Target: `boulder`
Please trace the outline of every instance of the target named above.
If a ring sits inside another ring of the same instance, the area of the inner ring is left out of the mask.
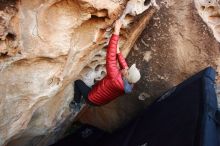
[[[75,115],[69,110],[69,104],[73,97],[73,89],[72,82],[80,77],[92,85],[95,79],[99,80],[106,74],[105,67],[105,55],[107,45],[112,32],[115,20],[119,18],[123,14],[128,2],[127,0],[52,0],[45,1],[43,0],[9,0],[0,2],[0,96],[0,145],[12,146],[17,145],[27,146],[32,145],[41,146],[50,144],[58,140],[74,119]],[[133,0],[129,2],[135,7],[125,13],[123,23],[122,32],[120,36],[120,48],[129,40],[130,45],[125,51],[129,52],[138,35],[142,31],[156,9],[151,7],[155,2],[140,0]],[[133,31],[135,32],[135,36],[129,37]],[[149,15],[145,12],[148,8],[150,10]]]

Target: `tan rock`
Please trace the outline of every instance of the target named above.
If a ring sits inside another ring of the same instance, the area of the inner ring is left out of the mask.
[[[210,27],[212,31],[214,36],[219,43],[220,41],[220,4],[218,0],[194,0],[196,8],[197,8],[199,14],[205,23]]]
[[[112,31],[114,21],[121,16],[127,2],[126,0],[115,1],[111,0],[51,0],[47,1],[41,0],[22,0],[20,1],[1,1],[0,6],[0,96],[0,145],[15,146],[13,145],[27,146],[31,144],[41,146],[51,144],[61,137],[65,130],[74,118],[74,116],[69,110],[69,104],[73,97],[73,93],[72,82],[78,78],[82,78],[89,83],[93,84],[94,79],[100,80],[105,74],[105,49]],[[136,13],[131,16],[126,14],[125,20],[126,26],[124,24],[122,38],[126,38],[124,34],[128,33],[128,28],[139,32],[145,27],[143,25],[140,31],[137,30],[139,24],[132,24],[136,16],[145,10],[150,7],[145,5],[137,0],[131,0],[134,4],[138,3],[138,7],[131,9]],[[127,39],[120,39],[120,47],[126,43]],[[134,43],[136,36],[129,40]]]

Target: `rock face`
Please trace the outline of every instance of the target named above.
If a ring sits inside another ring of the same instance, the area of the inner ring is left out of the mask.
[[[129,52],[138,35],[144,28],[149,19],[156,10],[154,9],[144,15],[136,16],[142,13],[152,5],[155,5],[155,1],[134,0],[128,1],[134,8],[129,8],[125,14],[124,11],[127,4],[127,0],[53,0],[46,1],[42,0],[22,0],[18,1],[12,0],[0,1],[0,112],[0,145],[14,146],[19,145],[25,146],[32,145],[37,145],[41,146],[51,144],[59,138],[74,118],[70,111],[68,106],[73,97],[73,88],[71,83],[78,78],[82,78],[90,85],[94,84],[94,79],[99,80],[105,75],[105,52],[108,41],[111,34],[114,21],[120,17],[123,13],[125,18],[120,41],[121,48],[128,42],[129,46],[123,49],[125,55]],[[134,33],[135,35],[129,37]]]
[[[113,129],[117,128],[125,123],[134,116],[143,108],[154,100],[158,96],[164,93],[165,91],[178,84],[195,73],[209,66],[214,67],[217,71],[219,73],[220,46],[209,27],[201,18],[193,1],[187,0],[162,0],[157,2],[160,7],[160,9],[152,19],[135,43],[127,57],[129,65],[136,63],[137,67],[140,68],[142,77],[136,86],[133,94],[124,96],[119,98],[107,105],[102,107],[89,109],[85,114],[81,116],[81,121],[110,131]],[[217,77],[219,83],[219,74]],[[141,100],[145,99],[144,102]]]
[[[71,83],[80,77],[90,86],[105,75],[105,52],[112,29],[114,21],[121,16],[125,17],[120,38],[120,47],[127,59],[130,65],[135,62],[141,70],[142,77],[140,82],[136,85],[134,93],[119,98],[107,105],[88,109],[77,120],[111,131],[128,121],[156,97],[198,71],[210,65],[219,70],[220,61],[217,25],[219,6],[216,1],[212,1],[198,0],[191,1],[187,0],[157,0],[161,10],[153,16],[157,9],[148,6],[155,5],[155,1],[143,0],[98,0],[22,0],[18,1],[12,0],[0,1],[0,112],[0,145],[15,146],[45,146],[51,144],[61,137],[66,129],[75,117],[70,112],[68,106],[73,97],[73,87]],[[145,27],[152,15],[153,19],[145,29]]]

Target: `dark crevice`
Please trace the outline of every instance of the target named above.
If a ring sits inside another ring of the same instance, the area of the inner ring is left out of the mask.
[[[150,4],[151,0],[145,0],[144,4],[145,6]]]
[[[100,54],[96,54],[95,57],[102,57],[102,55]]]
[[[103,75],[106,75],[106,73],[107,72],[103,71],[102,70],[101,75],[105,76]]]
[[[108,15],[108,10],[107,9],[104,9],[100,10],[95,11],[97,12],[92,13],[91,18],[99,19],[97,18],[101,19],[100,18],[104,19],[105,18],[109,18]],[[102,13],[104,14],[100,14],[100,15],[99,17],[98,13]]]
[[[16,5],[17,1],[18,0],[0,0],[0,10],[3,10],[7,7],[14,7]]]
[[[92,14],[91,17],[91,19],[100,19],[105,17],[99,17],[95,15]]]
[[[98,62],[98,60],[94,60],[90,63],[92,64],[96,62]]]
[[[100,67],[101,69],[102,65],[98,64],[100,65],[98,65],[95,67],[95,71],[98,71]]]
[[[16,35],[12,33],[8,33],[6,37],[9,41],[10,40],[15,41],[16,39]]]
[[[8,54],[8,52],[4,52],[6,53],[0,53],[0,59],[4,59],[10,57]]]

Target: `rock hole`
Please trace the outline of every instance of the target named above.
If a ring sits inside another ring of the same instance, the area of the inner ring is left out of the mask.
[[[102,57],[102,55],[100,54],[96,54],[95,57]]]
[[[98,82],[100,80],[94,79],[94,84]]]
[[[93,16],[100,17],[98,18],[104,17],[108,17],[108,10],[107,9],[104,9],[97,11],[91,15]]]
[[[98,60],[94,60],[90,63],[92,64],[98,62]]]
[[[5,19],[4,20],[1,16],[0,18],[0,23],[1,25],[5,25],[6,24]]]
[[[16,5],[17,0],[0,0],[0,10],[4,10],[6,7],[10,6],[11,7]]]
[[[101,65],[97,65],[95,68],[95,71],[98,71],[102,66]]]
[[[3,59],[9,57],[8,52],[4,52],[6,53],[0,53],[0,59]]]
[[[96,20],[100,20],[104,21],[106,17],[104,15],[103,17],[95,15],[91,15],[91,18],[90,19]]]
[[[208,9],[213,10],[216,8],[213,6],[209,6]]]
[[[149,5],[151,1],[152,0],[145,0],[144,5],[145,6]]]
[[[12,33],[8,33],[6,37],[9,41],[10,40],[15,41],[16,39],[16,35]]]
[[[91,19],[98,19],[99,17],[95,15],[91,15]]]
[[[106,74],[105,70],[104,72],[103,70],[101,73],[101,76],[105,76]]]

